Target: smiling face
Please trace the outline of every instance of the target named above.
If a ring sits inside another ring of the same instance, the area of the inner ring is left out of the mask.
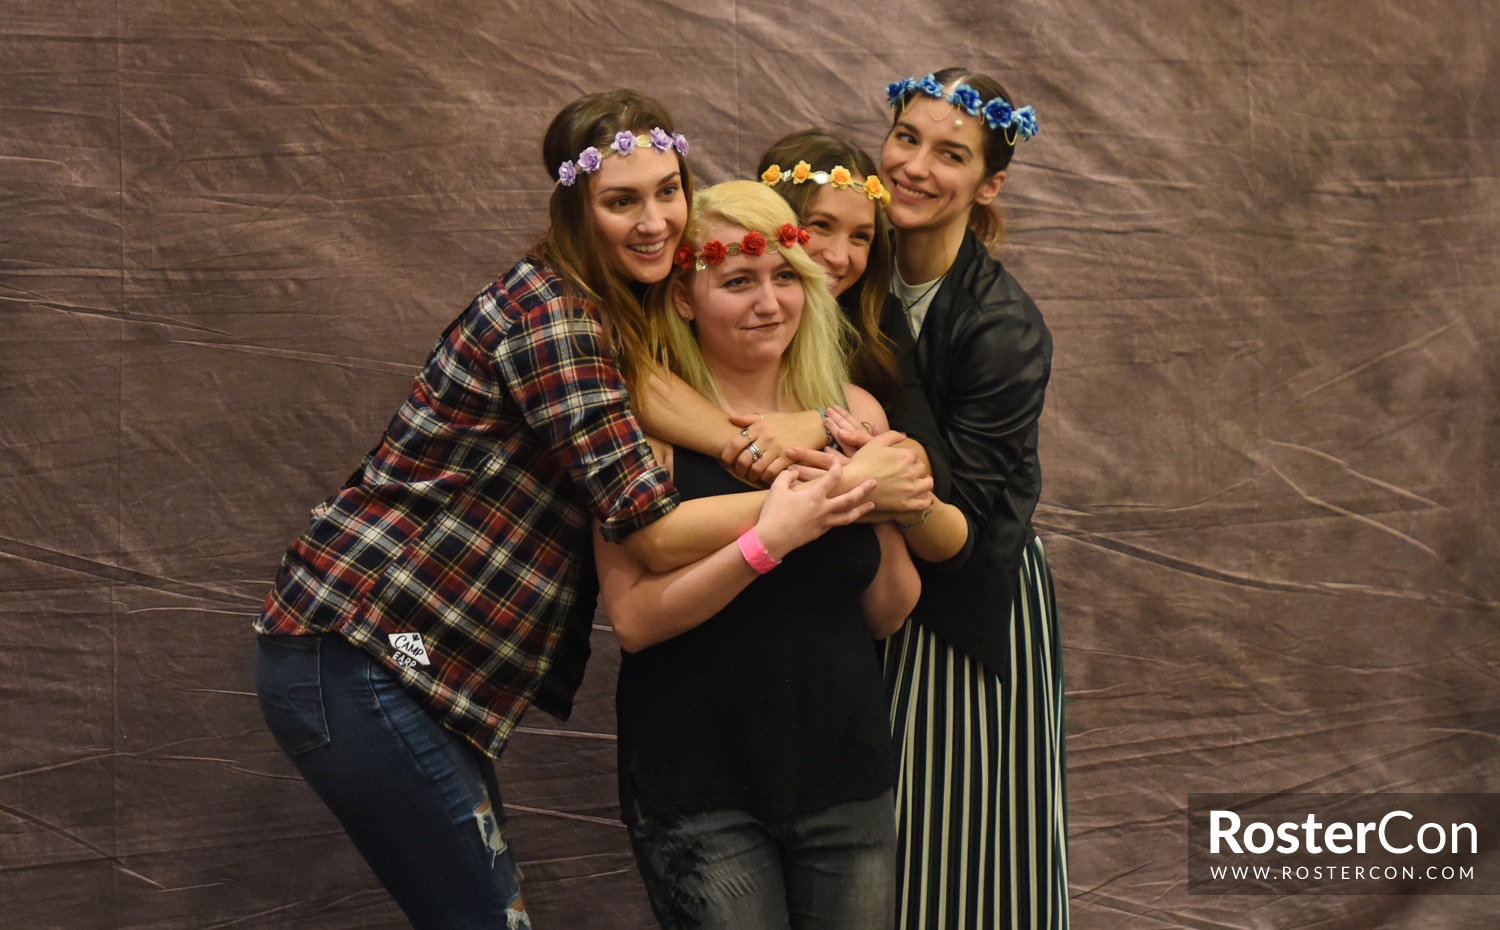
[[[672,259],[687,221],[688,205],[682,190],[680,168],[676,154],[644,147],[627,156],[608,156],[590,179],[589,208],[604,245],[608,262],[615,271],[628,278],[647,284],[662,280],[672,268]]]
[[[876,232],[876,204],[860,190],[823,185],[807,206],[801,223],[811,236],[805,247],[808,254],[828,272],[831,292],[837,297],[854,285],[865,271]],[[855,176],[855,183],[863,183],[864,178]]]
[[[674,293],[677,312],[693,323],[700,350],[711,371],[751,373],[777,370],[800,325],[805,298],[803,280],[780,253],[769,251],[757,256],[742,254],[727,256],[719,265],[711,265],[679,281]],[[740,242],[748,231],[742,227],[714,225],[704,229],[705,242],[716,240],[725,244]]]
[[[971,206],[988,204],[998,193],[1005,179],[1005,171],[987,174],[983,156],[985,138],[980,119],[959,111],[948,102],[919,94],[914,95],[887,136],[881,155],[881,172],[893,196],[886,215],[897,229],[936,229],[966,224]]]

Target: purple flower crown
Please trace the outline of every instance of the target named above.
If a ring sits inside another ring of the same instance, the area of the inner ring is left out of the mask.
[[[674,148],[684,158],[688,153],[689,141],[680,133],[669,134],[659,127],[654,127],[649,132],[638,134],[628,131],[618,132],[607,150],[601,152],[596,146],[590,146],[581,151],[575,161],[565,161],[557,168],[557,183],[565,187],[574,185],[579,173],[591,174],[599,170],[603,159],[614,153],[622,157],[628,156],[639,148],[649,147],[662,154]]]
[[[986,102],[975,89],[964,83],[955,84],[952,93],[945,93],[942,85],[932,73],[921,79],[909,78],[888,84],[886,88],[889,104],[894,108],[900,107],[912,93],[918,91],[926,95],[949,103],[972,116],[981,116],[991,130],[1005,131],[1009,142],[1013,145],[1017,137],[1027,141],[1036,134],[1038,129],[1034,108],[1028,105],[1017,109],[1008,101],[998,96]]]

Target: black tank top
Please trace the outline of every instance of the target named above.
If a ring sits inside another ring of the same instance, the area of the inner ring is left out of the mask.
[[[880,548],[872,527],[859,525],[835,529],[788,555],[781,565],[755,580],[719,614],[682,635],[623,657],[617,688],[619,770],[622,813],[656,815],[738,808],[772,820],[878,796],[894,785],[894,760],[882,674],[858,599],[879,568]],[[707,456],[677,448],[674,483],[684,499],[742,492],[746,487]]]

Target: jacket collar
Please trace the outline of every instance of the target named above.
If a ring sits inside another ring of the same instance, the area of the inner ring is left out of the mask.
[[[929,372],[935,355],[951,345],[954,310],[965,287],[964,282],[980,245],[972,230],[965,230],[965,234],[953,263],[945,273],[945,277],[930,305],[920,333],[916,341],[916,357],[919,372]]]

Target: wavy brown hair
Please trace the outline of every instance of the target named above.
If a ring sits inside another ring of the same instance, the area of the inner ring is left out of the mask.
[[[650,333],[642,303],[646,286],[622,276],[607,262],[609,251],[600,234],[591,209],[591,174],[579,172],[573,185],[555,184],[549,204],[549,228],[529,254],[561,277],[565,287],[596,306],[608,327],[617,364],[628,386],[634,386],[650,358]],[[573,160],[589,145],[605,151],[618,132],[628,131],[640,134],[657,127],[672,135],[676,131],[669,114],[658,101],[631,90],[623,89],[584,96],[566,106],[551,122],[544,137],[542,155],[550,177],[556,178],[559,165]],[[690,204],[692,194],[691,174],[686,160],[678,153],[682,191]]]
[[[858,344],[852,348],[851,376],[854,382],[872,393],[883,403],[891,402],[899,379],[898,365],[890,343],[879,329],[882,311],[888,295],[892,257],[889,227],[883,208],[877,205],[875,211],[875,234],[871,244],[869,260],[861,277],[840,296],[839,305],[857,332]],[[825,129],[811,128],[788,135],[772,145],[762,156],[757,171],[761,173],[774,164],[789,172],[798,161],[806,161],[814,171],[827,171],[842,164],[857,176],[869,177],[877,174],[876,165],[869,155],[857,145]],[[802,221],[822,185],[811,183],[795,184],[788,180],[773,186]]]

